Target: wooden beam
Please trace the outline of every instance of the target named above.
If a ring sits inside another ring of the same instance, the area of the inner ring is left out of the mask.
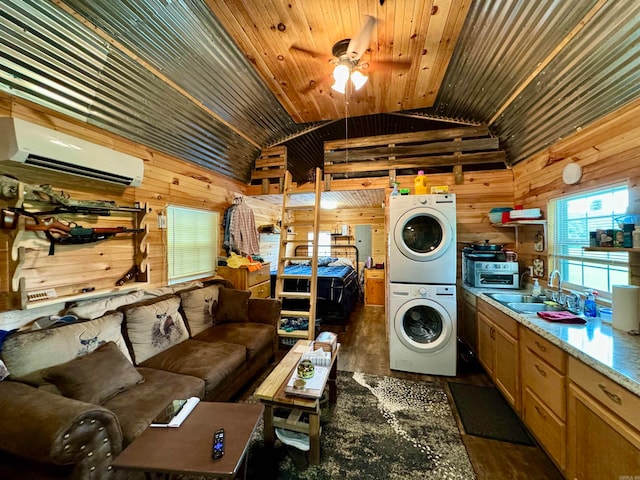
[[[489,130],[487,126],[480,126],[476,127],[465,127],[418,132],[362,137],[343,140],[328,141],[324,143],[324,148],[325,152],[338,149],[364,147],[382,146],[392,144],[402,144],[409,143],[426,142],[464,137],[477,137],[486,136],[490,134]]]
[[[365,160],[376,158],[412,156],[428,155],[446,153],[451,153],[467,151],[497,150],[499,147],[499,138],[479,138],[481,139],[463,140],[457,140],[416,145],[395,146],[362,148],[355,150],[345,150],[325,152],[325,162],[341,162]]]
[[[389,170],[398,169],[421,168],[451,166],[460,164],[463,165],[493,163],[504,163],[506,158],[505,152],[500,151],[496,152],[488,152],[468,154],[425,157],[419,157],[407,158],[393,161],[387,160],[368,161],[348,163],[325,165],[324,169],[325,175],[361,172],[379,172],[387,175]]]

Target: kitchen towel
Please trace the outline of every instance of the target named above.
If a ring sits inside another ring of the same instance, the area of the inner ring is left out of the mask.
[[[633,285],[612,285],[612,306],[613,310],[612,319],[612,327],[624,331],[635,330],[639,328],[638,314],[639,312],[639,305],[640,287]]]
[[[586,320],[570,312],[566,311],[541,311],[536,313],[539,317],[549,321],[556,322],[574,324],[582,324],[586,323]]]

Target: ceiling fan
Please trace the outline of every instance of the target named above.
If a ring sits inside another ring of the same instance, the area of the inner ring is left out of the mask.
[[[369,67],[369,63],[360,63],[361,58],[368,49],[373,31],[377,23],[377,18],[366,14],[366,19],[360,31],[356,37],[349,39],[342,39],[335,43],[332,48],[332,53],[333,57],[329,60],[334,66],[333,73],[334,83],[331,88],[336,91],[343,94],[345,93],[347,85],[350,79],[356,91],[366,84],[368,78],[363,72],[367,71]],[[411,63],[407,61],[394,61],[392,62],[375,62],[389,66],[390,63],[393,67],[409,68]],[[291,49],[310,55],[316,58],[326,56],[316,52],[293,45]],[[314,87],[313,83],[310,88]]]

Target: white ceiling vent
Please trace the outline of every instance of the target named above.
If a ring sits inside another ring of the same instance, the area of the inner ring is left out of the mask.
[[[11,117],[0,117],[0,161],[15,161],[25,165],[49,169],[58,172],[76,175],[96,180],[136,187],[143,181],[144,163],[141,159],[44,127]]]

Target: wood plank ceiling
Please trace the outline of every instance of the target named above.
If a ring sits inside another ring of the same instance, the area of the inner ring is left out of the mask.
[[[467,0],[431,1],[398,0],[380,1],[317,0],[292,2],[287,0],[207,0],[207,4],[293,119],[299,123],[304,123],[358,116],[425,108],[433,105],[470,5]],[[354,38],[360,31],[368,15],[377,19],[368,47],[359,62],[369,80],[362,90],[350,98],[331,89],[332,74],[336,59],[332,54],[332,47],[340,40]]]

